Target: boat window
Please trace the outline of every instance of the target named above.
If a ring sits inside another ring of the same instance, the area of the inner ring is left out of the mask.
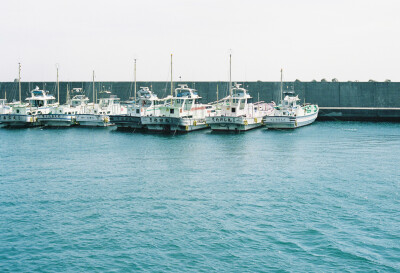
[[[18,109],[17,108],[16,113],[19,113],[21,111]]]
[[[139,112],[139,109],[136,109],[136,113],[139,114],[140,110]]]
[[[174,109],[170,109],[170,114],[174,114]]]
[[[236,112],[236,108],[233,107],[231,111],[233,112],[231,113],[235,113]]]
[[[240,102],[240,109],[244,109],[245,105],[245,99],[241,99]]]

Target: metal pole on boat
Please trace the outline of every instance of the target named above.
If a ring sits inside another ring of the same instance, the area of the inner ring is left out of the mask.
[[[230,70],[229,75],[229,86],[230,98],[232,104],[232,87],[231,72],[231,53],[230,55],[230,68],[229,72]]]
[[[136,103],[137,90],[136,77],[136,59],[134,59],[134,80],[135,82],[134,87],[134,91],[135,105]]]
[[[281,104],[282,102],[283,97],[282,99],[283,93],[283,70],[281,67],[281,83],[280,90],[281,88],[280,92],[281,91],[280,98]]]
[[[22,103],[21,92],[21,65],[22,64],[18,63],[19,67],[19,81],[18,79],[19,87],[19,99],[20,103]]]
[[[67,82],[67,88],[66,92],[67,91],[66,101],[68,104],[70,99],[69,90],[69,85]]]
[[[57,90],[58,102],[60,105],[60,98],[59,94],[60,96],[59,87],[59,68],[58,64],[56,65],[57,69]]]
[[[93,69],[93,104],[94,106],[96,101],[95,98],[95,73]]]
[[[171,53],[171,106],[172,108],[172,104],[173,90],[173,70],[172,59],[173,55]]]

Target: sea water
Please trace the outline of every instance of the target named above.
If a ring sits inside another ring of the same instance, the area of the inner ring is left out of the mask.
[[[113,128],[86,129],[82,128],[56,129],[0,129],[0,272],[126,272],[135,271],[158,272],[259,272],[279,271],[284,272],[377,272],[400,271],[400,123],[316,122],[309,126],[293,130],[272,130],[260,129],[238,134],[216,134],[207,130],[181,135],[172,135],[118,132]]]

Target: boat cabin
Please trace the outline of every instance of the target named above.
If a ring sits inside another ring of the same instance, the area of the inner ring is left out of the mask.
[[[230,100],[231,102],[231,112],[235,114],[237,110],[244,110],[247,104],[252,102],[251,101],[252,97],[248,94],[246,89],[240,87],[240,86],[241,85],[236,83],[232,88],[232,96]]]
[[[178,86],[180,87],[175,89],[175,94],[176,96],[173,101],[173,106],[176,107],[182,108],[183,111],[190,111],[194,106],[195,108],[195,104],[199,104],[200,102],[201,97],[198,95],[197,90],[189,88],[187,84],[182,84]]]
[[[294,108],[298,106],[300,106],[296,103],[301,100],[297,97],[299,96],[294,94],[296,93],[293,91],[287,91],[283,93],[284,97],[284,98],[282,101],[282,107],[285,108]]]
[[[38,107],[36,108],[42,107],[46,107],[55,103],[55,97],[51,95],[48,94],[48,91],[40,90],[39,87],[36,87],[35,89],[31,91],[31,97],[30,97],[26,99],[28,102],[30,107]]]
[[[71,105],[72,107],[83,106],[84,106],[88,104],[89,98],[88,98],[84,95],[75,95],[71,100],[70,106]]]

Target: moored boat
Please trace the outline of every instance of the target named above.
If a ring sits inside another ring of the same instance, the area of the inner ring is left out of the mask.
[[[240,88],[240,84],[236,84],[231,90],[231,94],[219,102],[219,108],[215,116],[210,116],[205,119],[207,123],[213,131],[245,131],[256,128],[261,127],[263,117],[272,114],[274,104],[269,104],[262,101],[254,103],[251,102],[252,98],[244,88]]]
[[[272,114],[274,103],[269,104],[261,101],[252,104],[252,98],[246,89],[240,87],[240,84],[235,84],[232,88],[231,73],[231,54],[230,56],[230,64],[229,95],[216,103],[216,115],[207,117],[206,121],[213,131],[234,131],[236,132],[245,131],[263,126],[262,125],[262,120],[264,116]]]
[[[99,103],[90,105],[87,108],[87,113],[77,114],[76,117],[76,121],[79,126],[98,127],[104,127],[114,125],[110,121],[109,115],[116,115],[126,113],[126,107],[121,106],[120,101],[121,100],[114,95],[112,95],[108,98],[100,98]]]
[[[37,119],[37,115],[43,114],[47,114],[52,108],[59,105],[55,101],[55,97],[48,94],[48,91],[41,90],[37,87],[31,91],[31,97],[27,98],[28,103],[26,104],[19,103],[19,104],[13,104],[11,113],[7,114],[0,115],[0,119],[3,124],[8,127],[31,127],[40,125]]]
[[[171,97],[169,103],[166,104],[159,107],[159,114],[155,115],[149,114],[141,117],[142,124],[146,126],[150,131],[167,132],[188,132],[207,128],[206,117],[209,116],[216,115],[212,105],[200,103],[200,97],[195,89],[189,88],[186,84],[182,84],[180,87],[175,89],[175,97]]]
[[[314,122],[318,115],[319,110],[318,105],[314,104],[304,104],[302,105],[297,102],[301,101],[294,91],[287,91],[283,92],[282,87],[282,69],[281,71],[281,104],[275,107],[274,113],[270,116],[266,116],[263,120],[264,125],[270,129],[291,129],[300,127],[308,125]]]
[[[7,100],[5,99],[0,99],[0,123],[0,127],[3,127],[7,125],[3,123],[2,122],[1,117],[2,117],[1,115],[3,115],[11,113],[12,110],[11,106],[10,106],[7,104]]]
[[[168,98],[166,99],[160,99],[147,87],[142,87],[138,92],[137,102],[134,101],[126,105],[126,113],[118,115],[110,115],[110,122],[116,125],[119,130],[125,130],[146,129],[146,126],[142,123],[141,118],[143,116],[158,116],[160,113],[160,106],[162,106]]]
[[[64,105],[57,106],[52,108],[48,114],[40,114],[37,118],[41,125],[48,127],[68,127],[73,126],[77,124],[76,119],[77,114],[85,114],[87,110],[89,100],[86,96],[82,94],[82,88],[75,88],[72,90],[72,94],[77,94],[70,100]]]
[[[285,97],[280,105],[276,106],[273,115],[269,116],[266,116],[263,120],[264,125],[268,128],[273,129],[289,129],[301,127],[313,123],[316,119],[318,115],[319,109],[317,105],[313,104],[306,104],[302,105],[298,104],[299,98],[293,91],[284,92]]]

